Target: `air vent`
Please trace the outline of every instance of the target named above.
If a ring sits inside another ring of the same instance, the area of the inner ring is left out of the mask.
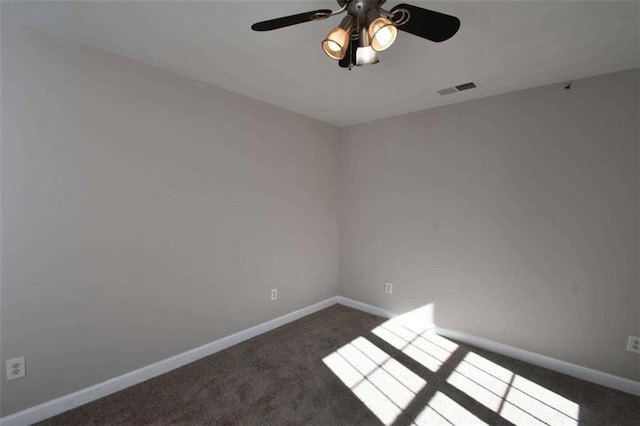
[[[441,95],[446,95],[454,93],[458,92],[457,91],[454,87],[452,87],[443,89],[436,91]]]
[[[469,90],[470,89],[475,88],[477,87],[475,83],[471,82],[463,84],[459,85],[456,85],[455,88],[459,91]]]
[[[447,95],[470,89],[475,88],[477,87],[475,83],[471,82],[467,83],[466,83],[443,89],[437,90],[437,93],[441,95]]]

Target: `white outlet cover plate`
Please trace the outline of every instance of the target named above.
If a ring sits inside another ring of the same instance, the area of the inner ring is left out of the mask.
[[[640,337],[631,335],[630,334],[628,338],[627,351],[628,351],[640,354]]]
[[[271,300],[277,300],[278,294],[278,289],[272,289],[271,292]]]
[[[385,285],[385,292],[389,294],[392,294],[393,288],[393,284],[389,282],[388,281]]]
[[[26,373],[25,358],[23,357],[20,357],[12,359],[6,361],[6,372],[7,380],[14,380],[20,378],[25,377]]]

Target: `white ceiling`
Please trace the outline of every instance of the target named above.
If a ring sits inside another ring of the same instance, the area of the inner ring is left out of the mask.
[[[639,66],[640,38],[640,2],[550,1],[505,1],[501,2],[461,1],[430,2],[406,0],[412,4],[456,16],[461,20],[461,29],[453,38],[442,43],[433,43],[402,32],[393,46],[381,54],[379,64],[350,71],[340,68],[322,52],[320,45],[325,35],[341,18],[309,23],[265,33],[252,32],[249,27],[254,22],[320,8],[337,9],[337,3],[329,1],[176,1],[160,2],[138,1],[2,2],[3,17],[146,63],[275,105],[342,126],[486,96],[631,68]],[[477,89],[445,96],[437,95],[436,90],[469,81],[477,82]],[[390,1],[384,7],[389,8],[401,1]]]

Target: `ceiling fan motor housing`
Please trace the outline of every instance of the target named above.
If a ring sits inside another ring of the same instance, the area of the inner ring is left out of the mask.
[[[386,2],[386,0],[370,0],[370,2],[375,4],[378,6],[380,6]],[[353,0],[337,0],[337,2],[339,5],[341,7]]]
[[[348,3],[347,9],[347,13],[352,16],[356,18],[361,22],[365,22],[367,13],[371,10],[378,10],[382,4],[384,4],[386,0],[338,0],[338,3],[341,7]]]

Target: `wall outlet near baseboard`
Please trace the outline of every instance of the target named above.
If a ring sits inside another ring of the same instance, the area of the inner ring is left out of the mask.
[[[278,296],[278,289],[271,289],[271,301],[273,301],[277,300]]]
[[[25,377],[26,373],[25,360],[24,356],[22,357],[15,358],[6,361],[6,372],[7,380],[14,380],[20,378]]]
[[[385,285],[385,293],[390,294],[392,294],[393,288],[393,284],[389,282],[388,281]]]
[[[640,354],[640,337],[631,335],[629,335],[628,340],[627,347],[627,351],[628,351]]]

